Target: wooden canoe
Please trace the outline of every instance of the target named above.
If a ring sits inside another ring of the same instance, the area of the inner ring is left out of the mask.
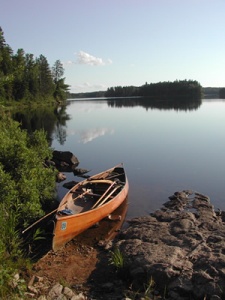
[[[129,186],[127,177],[122,163],[112,168],[98,174],[94,175],[89,178],[82,181],[70,189],[63,198],[57,210],[55,218],[55,226],[53,234],[52,248],[55,252],[76,236],[92,226],[109,215],[119,207],[127,197]]]

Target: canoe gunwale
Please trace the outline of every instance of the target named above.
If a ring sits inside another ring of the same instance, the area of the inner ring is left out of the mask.
[[[92,212],[97,210],[101,210],[102,207],[105,206],[112,204],[110,203],[116,200],[114,199],[116,198],[122,193],[125,186],[124,185],[117,195],[110,200],[103,204],[87,211],[76,214],[70,215],[60,215],[56,214],[56,219],[59,220],[66,220],[71,218],[75,218],[79,216],[79,215],[83,215],[92,213]]]

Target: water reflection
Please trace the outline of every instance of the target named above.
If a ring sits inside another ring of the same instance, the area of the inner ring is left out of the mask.
[[[80,102],[79,100],[68,100],[67,105],[55,107],[51,107],[41,106],[34,109],[23,109],[17,111],[12,114],[13,119],[17,121],[21,124],[21,128],[26,129],[30,134],[36,130],[43,129],[46,131],[49,144],[51,145],[53,140],[57,140],[60,145],[64,145],[67,138],[67,123],[71,118],[67,112],[67,107],[71,105],[75,102]],[[99,103],[106,102],[109,107],[114,107],[118,108],[127,107],[144,107],[146,110],[151,109],[168,110],[187,111],[196,110],[200,107],[202,103],[201,99],[188,99],[186,98],[169,100],[165,99],[158,99],[134,97],[132,98],[104,98],[91,100],[89,99],[83,99],[81,102],[88,101],[85,103]],[[79,143],[85,144],[92,141],[97,138],[108,134],[113,135],[114,133],[114,129],[106,127],[97,128],[86,128],[81,131],[75,128],[73,134],[77,134],[80,136]]]
[[[45,129],[49,143],[51,145],[53,139],[56,139],[62,146],[66,140],[66,123],[70,118],[66,111],[66,106],[50,107],[43,106],[45,107],[40,106],[40,107],[33,109],[28,108],[15,111],[12,114],[12,118],[20,123],[22,129],[26,129],[30,134],[36,130]]]
[[[93,140],[101,136],[103,136],[107,134],[113,134],[114,132],[114,130],[109,128],[94,128],[81,132],[80,136],[81,138],[80,143],[81,141],[84,145],[85,144],[92,141]]]
[[[146,108],[146,110],[150,109],[154,109],[156,108],[160,110],[169,110],[174,109],[172,110],[183,111],[181,110],[188,111],[197,110],[201,105],[202,104],[202,100],[198,98],[191,98],[191,99],[187,97],[177,98],[172,99],[160,98],[157,99],[153,98],[133,97],[135,98],[112,98],[107,100],[110,107],[130,107],[141,106],[145,108]]]

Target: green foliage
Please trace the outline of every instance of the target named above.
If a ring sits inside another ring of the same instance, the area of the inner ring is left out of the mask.
[[[52,74],[55,85],[54,97],[57,101],[61,101],[66,99],[68,92],[69,85],[65,84],[65,78],[62,78],[62,77],[64,73],[63,64],[59,61],[61,60],[57,60],[53,66],[52,69]]]
[[[51,70],[51,68],[45,56],[41,55],[37,58],[34,58],[33,54],[26,54],[23,49],[18,49],[15,55],[10,47],[10,46],[6,44],[3,31],[0,26],[0,101],[6,105],[12,102],[12,101],[29,103],[34,101],[43,102],[54,98],[61,101],[66,99],[68,86],[64,82],[65,79],[60,79],[64,72],[63,66],[58,59]]]
[[[59,79],[56,83],[54,95],[54,97],[57,101],[61,101],[66,99],[68,91],[68,87],[69,87],[68,85],[64,83],[64,78],[60,79]]]
[[[25,299],[25,293],[27,289],[24,278],[20,278],[20,276],[16,268],[21,266],[14,266],[16,265],[11,262],[11,264],[9,260],[5,260],[0,267],[0,299],[4,300],[5,299],[10,299],[14,300]]]
[[[28,223],[43,214],[42,207],[46,202],[51,201],[55,185],[55,173],[49,168],[44,168],[43,163],[46,158],[50,158],[52,154],[48,146],[45,133],[40,130],[35,132],[30,136],[28,136],[27,132],[20,129],[18,123],[11,120],[5,120],[1,123],[0,142],[0,164],[2,164],[4,171],[9,175],[11,180],[16,188],[17,193],[17,197],[16,201],[17,205],[17,210],[21,219],[22,226],[27,226]]]
[[[144,289],[145,292],[144,293],[145,298],[143,299],[150,299],[150,296],[151,298],[155,288],[155,282],[152,277],[151,277],[148,283],[149,284],[145,284]]]
[[[110,264],[114,266],[115,267],[117,271],[125,269],[127,265],[127,261],[122,252],[117,248],[116,247],[114,251],[110,251],[110,256],[109,260]]]
[[[21,264],[26,265],[26,260],[22,259],[23,255],[22,249],[23,241],[21,238],[21,231],[30,224],[39,218],[44,215],[43,206],[54,200],[55,190],[55,171],[49,168],[44,168],[43,163],[46,158],[51,158],[52,152],[48,145],[44,131],[35,131],[32,135],[28,135],[28,133],[20,128],[19,123],[6,117],[0,117],[0,189],[1,193],[0,200],[0,226],[1,230],[0,243],[0,298],[4,299],[3,295],[11,295],[12,290],[20,294],[23,289],[23,285],[21,280],[18,281],[14,289],[11,288],[12,278],[17,272],[18,263],[21,259]],[[37,231],[32,239],[37,240],[41,238],[41,233]]]

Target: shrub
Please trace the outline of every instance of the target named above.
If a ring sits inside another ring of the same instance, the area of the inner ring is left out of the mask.
[[[51,150],[48,145],[44,131],[35,131],[32,135],[28,135],[26,131],[20,129],[20,124],[6,117],[0,117],[0,180],[0,226],[1,230],[0,243],[0,298],[4,299],[5,295],[11,295],[16,292],[20,294],[23,289],[23,283],[20,279],[15,289],[12,289],[12,282],[13,278],[18,272],[18,268],[27,264],[27,260],[23,258],[21,232],[24,228],[45,214],[43,208],[47,203],[54,201],[55,189],[55,171],[49,168],[44,168],[43,163],[46,158],[51,158]]]

